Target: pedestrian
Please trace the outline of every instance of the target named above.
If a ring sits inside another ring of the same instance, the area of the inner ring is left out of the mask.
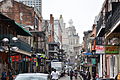
[[[91,75],[89,71],[87,71],[87,80],[90,80],[91,79]]]
[[[77,69],[76,71],[75,69],[74,72],[75,79],[77,79],[78,73]]]
[[[99,80],[99,76],[97,72],[96,75],[95,79],[98,80]]]
[[[70,80],[72,80],[73,79],[73,75],[74,73],[72,69],[71,70],[69,76],[70,74]]]
[[[7,74],[5,70],[5,68],[2,73],[2,75],[1,80],[7,80]]]
[[[59,76],[59,74],[56,70],[55,68],[54,71],[51,72],[52,80],[58,80]]]
[[[9,80],[13,80],[13,78],[11,70],[9,69],[8,73],[9,79]]]

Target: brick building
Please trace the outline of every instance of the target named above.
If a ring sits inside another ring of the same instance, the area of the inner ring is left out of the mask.
[[[12,0],[5,0],[1,2],[0,3],[0,12],[12,19],[16,21],[16,22],[21,24],[25,27],[29,27],[28,26],[32,28],[33,29],[41,30],[41,27],[40,29],[42,20],[41,14],[39,14],[37,10],[36,10],[32,7],[27,6],[22,3]]]
[[[38,47],[39,49],[40,45],[39,47],[41,41],[39,40],[43,40],[41,38],[41,36],[37,35],[41,33],[39,32],[42,31],[42,19],[41,15],[37,10],[32,7],[27,6],[22,3],[12,0],[3,0],[5,1],[1,1],[0,4],[0,12],[11,19],[15,21],[15,23],[19,23],[17,24],[21,26],[21,27],[33,32],[35,32],[35,34],[31,33],[34,35],[32,37],[28,37],[19,35],[17,37],[24,42],[30,45],[31,47],[31,51],[33,46],[34,50],[33,48],[34,51],[33,52],[39,51]],[[28,50],[27,48],[29,47],[26,47],[26,50]],[[36,70],[37,69],[33,70],[36,71]],[[39,53],[41,52],[37,52]]]

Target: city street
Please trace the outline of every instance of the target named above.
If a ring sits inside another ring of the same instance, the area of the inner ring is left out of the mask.
[[[120,0],[62,0],[0,0],[0,80],[50,80],[52,79],[67,80],[120,80]]]
[[[66,76],[60,78],[59,80],[70,80],[70,77],[68,75],[64,75]],[[78,75],[78,78],[76,79],[73,77],[73,80],[84,80]]]

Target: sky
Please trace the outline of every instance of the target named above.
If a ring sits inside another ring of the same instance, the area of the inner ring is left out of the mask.
[[[86,31],[87,31],[92,29],[92,25],[94,24],[95,15],[96,17],[99,13],[102,7],[104,0],[42,0],[42,15],[44,19],[50,19],[50,14],[53,14],[54,18],[55,19],[59,19],[60,15],[64,16],[63,17],[64,22],[66,23],[66,27],[69,27],[69,24],[68,23],[71,18],[73,21],[73,22],[74,27],[75,25],[76,31],[78,34],[80,38],[80,43],[82,43],[83,39],[83,34],[84,36],[83,32]]]

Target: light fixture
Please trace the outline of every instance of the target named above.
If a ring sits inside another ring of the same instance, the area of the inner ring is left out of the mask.
[[[11,50],[16,51],[18,50],[18,47],[14,46],[15,47],[11,47]]]
[[[2,40],[4,43],[9,42],[9,39],[7,38],[3,38],[3,40]]]
[[[19,39],[17,37],[13,37],[12,39],[13,41],[17,41]]]

